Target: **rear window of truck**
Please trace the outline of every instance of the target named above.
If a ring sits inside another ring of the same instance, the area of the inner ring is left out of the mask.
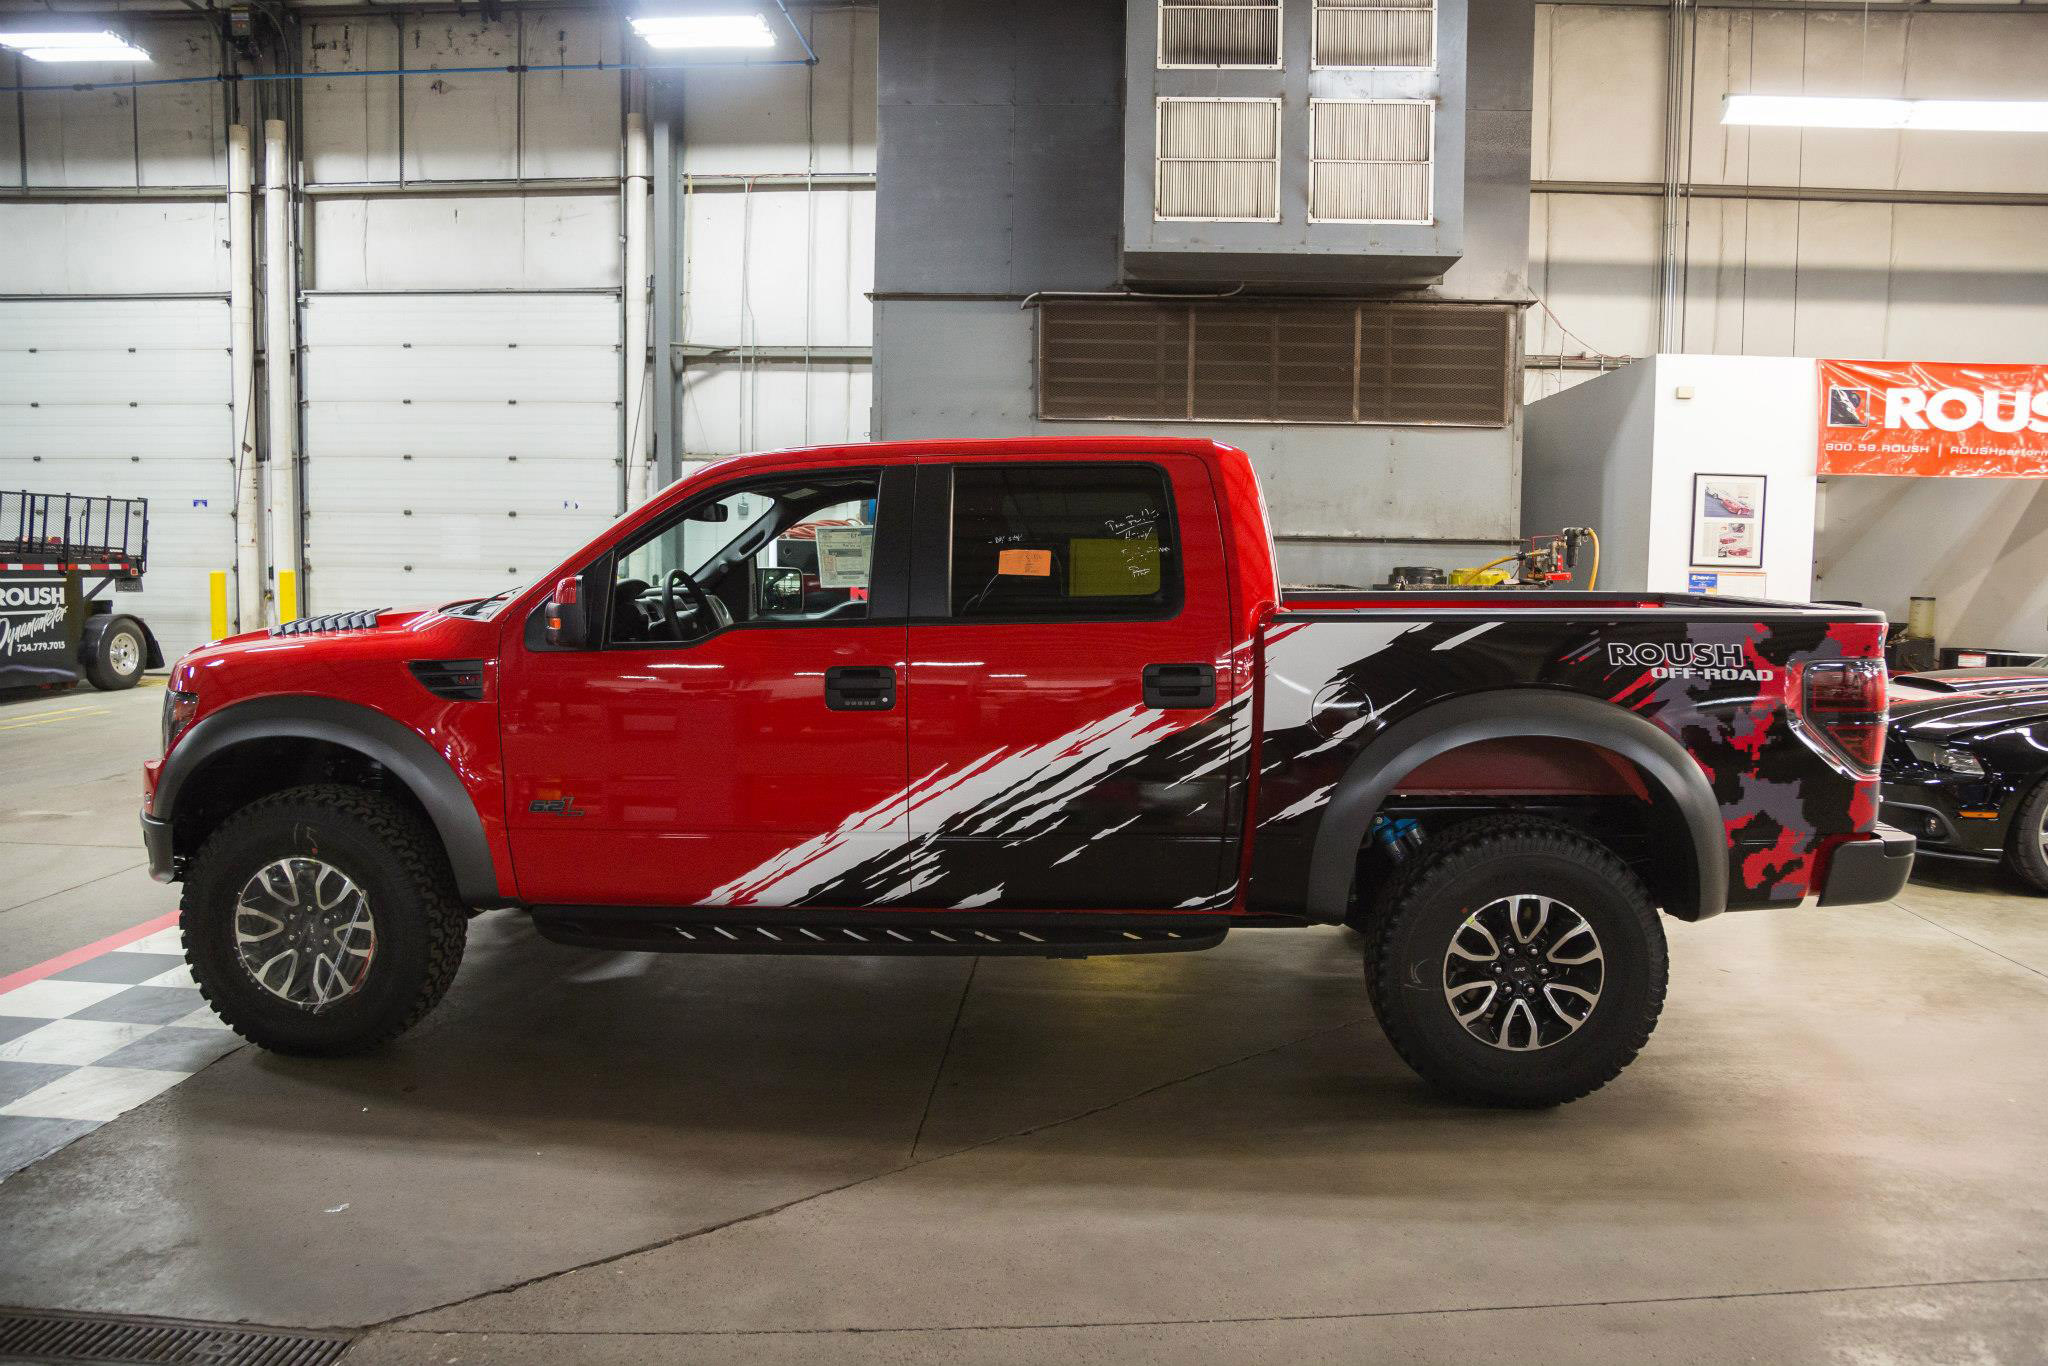
[[[1153,617],[1172,612],[1181,600],[1181,581],[1169,490],[1164,473],[1155,466],[1070,464],[1038,466],[1005,463],[954,467],[951,610],[954,617]]]

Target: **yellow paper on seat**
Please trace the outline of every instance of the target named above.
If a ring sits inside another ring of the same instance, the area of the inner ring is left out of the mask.
[[[1072,538],[1069,543],[1069,597],[1148,596],[1157,592],[1161,583],[1161,554],[1156,535],[1133,538]]]

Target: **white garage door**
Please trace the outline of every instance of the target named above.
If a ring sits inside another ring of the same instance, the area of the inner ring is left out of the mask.
[[[304,321],[305,436],[308,522],[306,613],[416,605],[493,592],[536,579],[616,515],[619,486],[619,305],[616,295],[510,293],[499,295],[311,295]]]
[[[144,617],[171,659],[211,637],[209,574],[233,568],[235,548],[228,311],[225,299],[0,300],[0,488],[149,499],[149,562],[142,592],[117,597],[118,608]]]

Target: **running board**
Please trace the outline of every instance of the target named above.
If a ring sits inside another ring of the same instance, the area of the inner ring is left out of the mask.
[[[639,951],[801,955],[1090,957],[1123,954],[1195,951],[1214,947],[1224,940],[1229,927],[1182,921],[1146,924],[1144,917],[1121,916],[1109,923],[1048,924],[1043,916],[1026,923],[948,917],[944,911],[912,915],[790,913],[762,916],[538,906],[533,911],[534,925],[545,938],[566,945]]]

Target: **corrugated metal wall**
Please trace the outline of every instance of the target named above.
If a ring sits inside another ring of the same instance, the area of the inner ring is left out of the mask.
[[[1681,276],[1679,344],[1663,349],[1734,354],[2038,361],[2048,340],[2048,204],[1911,203],[1918,196],[2048,195],[2048,160],[2036,135],[1723,128],[1722,95],[1747,92],[2038,100],[2048,62],[2048,16],[1945,12],[1939,3],[1912,14],[1697,8],[1686,22],[1687,123],[1677,177],[1717,195],[1688,201],[1677,247]],[[1544,3],[1537,8],[1531,283],[1556,316],[1532,315],[1526,345],[1535,356],[1575,355],[1589,348],[1625,358],[1658,350],[1667,12],[1579,3]],[[1744,198],[1745,186],[1850,191],[1878,202]],[[1530,397],[1573,383],[1580,374],[1537,366],[1530,375]]]
[[[822,59],[817,67],[691,72],[638,85],[618,72],[343,77],[350,70],[620,61],[628,42],[616,13],[534,9],[495,22],[450,13],[303,18],[302,159],[300,361],[308,566],[301,607],[321,611],[442,599],[535,577],[615,515],[621,484],[621,125],[629,103],[672,121],[676,243],[672,313],[686,363],[673,373],[680,453],[693,458],[779,444],[857,439],[867,434],[873,224],[875,15],[870,9],[796,12]],[[38,94],[0,101],[0,486],[151,496],[155,555],[145,594],[121,601],[142,610],[176,654],[210,635],[207,574],[234,565],[233,474],[227,339],[226,100],[219,84]],[[154,77],[202,76],[220,69],[209,28],[172,17],[137,22]],[[50,75],[0,55],[0,84]],[[243,118],[261,117],[245,92]]]

